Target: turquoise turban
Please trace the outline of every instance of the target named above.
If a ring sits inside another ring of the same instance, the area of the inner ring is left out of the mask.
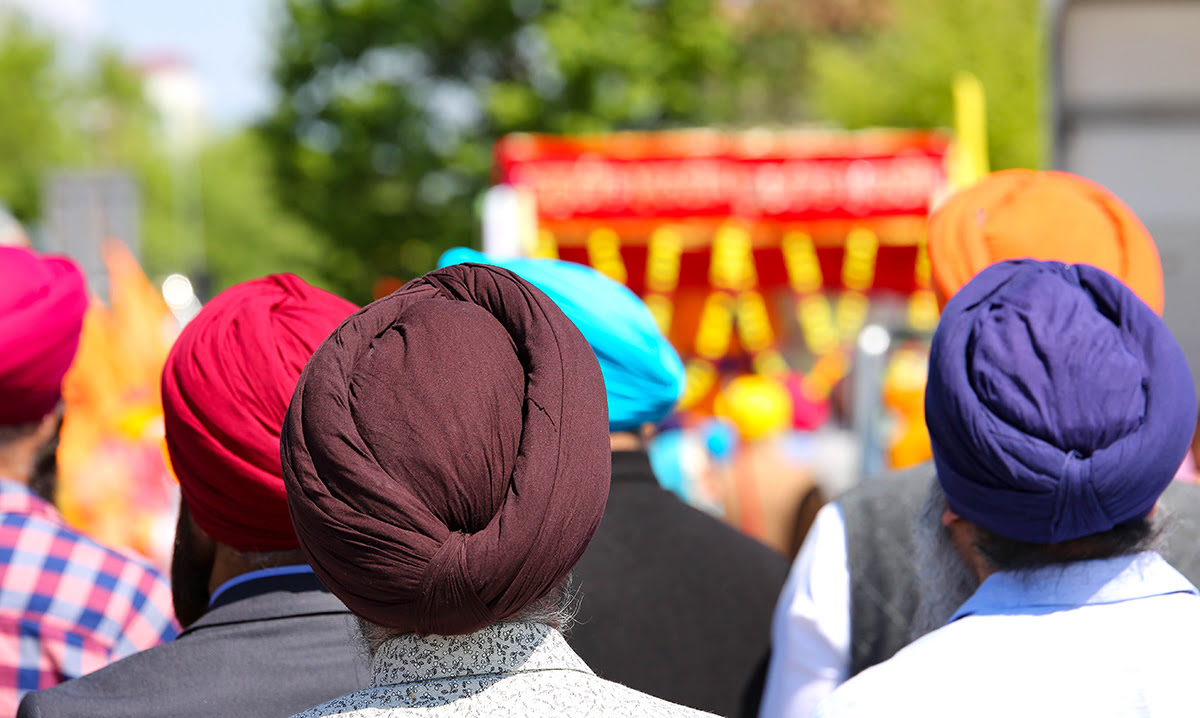
[[[513,258],[497,259],[467,248],[454,248],[443,254],[438,267],[466,263],[490,264],[508,269],[531,283],[552,299],[579,329],[595,353],[602,371],[607,394],[610,432],[634,430],[645,423],[660,421],[669,413],[681,395],[684,384],[684,369],[678,354],[663,335],[645,304],[628,288],[589,267],[575,263],[549,259]]]

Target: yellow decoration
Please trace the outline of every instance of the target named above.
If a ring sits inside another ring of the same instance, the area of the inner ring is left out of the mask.
[[[869,300],[861,291],[842,291],[837,303],[835,320],[840,338],[846,342],[853,342],[866,321],[869,307]]]
[[[851,231],[846,237],[842,273],[843,284],[847,289],[864,292],[873,285],[878,244],[878,240],[875,234],[868,229],[858,228]]]
[[[557,241],[553,233],[546,229],[538,230],[536,246],[534,252],[534,257],[541,258],[558,259],[559,255],[557,245]]]
[[[682,240],[678,232],[668,227],[661,227],[654,231],[649,240],[646,273],[646,285],[648,290],[668,294],[675,291],[678,285],[682,247]]]
[[[819,291],[823,284],[823,277],[811,237],[803,232],[788,232],[782,240],[782,251],[790,285],[798,293],[805,294]]]
[[[614,230],[607,228],[598,228],[591,233],[587,240],[587,247],[589,262],[594,268],[616,281],[623,284],[627,283],[627,271],[620,252],[620,239]]]
[[[725,292],[714,292],[709,295],[702,310],[695,345],[696,353],[705,359],[716,360],[725,356],[728,352],[733,326],[733,299]]]
[[[669,297],[659,294],[653,294],[645,297],[644,302],[654,318],[659,329],[664,335],[669,336],[673,316],[674,304]]]
[[[954,122],[956,135],[949,162],[949,180],[952,189],[959,190],[974,184],[989,173],[986,107],[985,91],[982,84],[976,76],[968,72],[958,72],[953,81]]]
[[[939,312],[936,298],[934,292],[928,289],[917,290],[910,298],[908,305],[908,323],[914,330],[922,332],[932,332],[938,323]]]
[[[750,234],[743,228],[733,224],[727,224],[719,228],[714,237],[710,262],[710,283],[714,288],[735,291],[751,288],[757,283],[757,276],[754,264]]]
[[[917,256],[914,269],[914,277],[917,288],[929,288],[931,285],[931,266],[928,252],[926,239],[923,235],[917,244]]]
[[[777,376],[785,374],[788,370],[788,366],[783,356],[777,350],[769,349],[755,355],[752,362],[755,373],[771,376]]]
[[[849,361],[846,355],[840,351],[832,351],[819,358],[811,370],[804,378],[801,383],[801,389],[805,397],[811,401],[818,401],[828,398],[833,388],[849,370]]]
[[[896,414],[896,421],[888,442],[889,465],[894,469],[906,468],[928,460],[932,457],[931,444],[925,424],[924,407],[924,391],[927,373],[927,358],[924,353],[910,348],[904,348],[894,353],[884,374],[883,397],[885,405]]]
[[[737,297],[737,322],[739,337],[744,349],[752,354],[762,351],[772,345],[775,339],[764,298],[761,293],[752,290],[740,293]]]
[[[685,386],[683,394],[678,404],[679,408],[685,410],[692,407],[710,393],[717,380],[717,372],[715,367],[711,362],[701,359],[692,359],[685,365]]]
[[[769,376],[753,374],[736,377],[718,396],[714,407],[718,415],[728,419],[736,426],[741,436],[750,441],[761,439],[786,430],[791,426],[793,418],[793,403],[787,388],[778,380]]]
[[[834,348],[837,341],[837,332],[834,324],[832,310],[826,297],[821,294],[812,294],[801,299],[797,306],[797,318],[803,334],[806,345],[811,353],[817,356],[822,356]]]

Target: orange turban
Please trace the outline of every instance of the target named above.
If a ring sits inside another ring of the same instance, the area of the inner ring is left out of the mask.
[[[993,173],[975,185],[953,196],[929,218],[928,245],[934,287],[943,303],[986,267],[1004,260],[1026,258],[1093,265],[1118,278],[1158,314],[1162,314],[1164,302],[1163,275],[1157,248],[1145,227],[1121,200],[1098,184],[1066,172],[1043,172],[1017,169]]]

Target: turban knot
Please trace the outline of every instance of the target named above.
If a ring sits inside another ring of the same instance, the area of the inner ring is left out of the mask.
[[[76,354],[88,298],[85,281],[77,265],[66,257],[42,255],[25,248],[0,246],[0,425],[16,425],[38,421],[51,412],[61,399],[61,383]]]
[[[455,248],[446,252],[439,261],[440,267],[467,262],[492,264],[508,269],[535,286],[551,298],[582,333],[596,355],[605,381],[610,431],[633,431],[645,423],[658,423],[672,410],[684,388],[684,369],[678,354],[659,328],[655,319],[641,299],[624,285],[588,266],[552,259],[511,258],[496,259],[466,248]]]
[[[167,448],[192,518],[214,539],[242,551],[271,551],[298,548],[287,508],[279,452],[279,439],[284,417],[300,372],[319,343],[356,308],[352,303],[309,285],[294,275],[273,275],[235,285],[214,297],[184,329],[167,357],[161,380]]]
[[[983,271],[947,303],[933,340],[925,404],[936,469],[952,511],[996,535],[1027,542],[1054,543],[1097,533],[1148,514],[1173,477],[1188,448],[1196,418],[1196,394],[1184,354],[1160,318],[1117,279],[1091,266],[1022,260],[999,263]]]
[[[581,333],[545,294],[504,268],[467,264],[438,269],[354,314],[316,351],[298,382],[284,427],[281,446],[289,506],[300,542],[319,578],[360,617],[397,630],[448,635],[469,633],[513,615],[558,584],[581,556],[599,522],[607,496],[610,467],[603,380],[596,361]]]
[[[1161,316],[1164,302],[1163,276],[1157,249],[1147,229],[1119,198],[1092,181],[1064,172],[1040,172],[1018,169],[995,172],[975,185],[954,195],[929,218],[928,242],[934,286],[943,299],[949,298],[983,269],[998,261],[1026,258],[1090,264],[1118,278]]]

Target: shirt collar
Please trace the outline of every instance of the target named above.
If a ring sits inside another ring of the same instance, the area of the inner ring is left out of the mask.
[[[292,565],[260,569],[241,574],[230,579],[221,584],[211,595],[209,601],[209,608],[214,607],[226,592],[248,582],[263,578],[309,574],[314,572],[308,564],[303,565]]]
[[[14,514],[31,515],[53,521],[61,521],[59,511],[51,504],[36,494],[23,483],[4,477],[0,477],[0,513],[7,514]]]
[[[1190,582],[1155,552],[1145,552],[1127,556],[1056,565],[1022,572],[998,572],[988,577],[972,597],[965,602],[951,618],[951,622],[970,615],[1031,614],[1046,613],[1089,605],[1108,604],[1174,593],[1200,594]]]
[[[508,674],[527,671],[561,669],[592,673],[585,663],[571,650],[560,632],[543,624],[524,622],[501,622],[467,635],[451,636],[404,634],[390,639],[380,646],[372,660],[373,686],[395,685],[424,681],[485,675]]]

